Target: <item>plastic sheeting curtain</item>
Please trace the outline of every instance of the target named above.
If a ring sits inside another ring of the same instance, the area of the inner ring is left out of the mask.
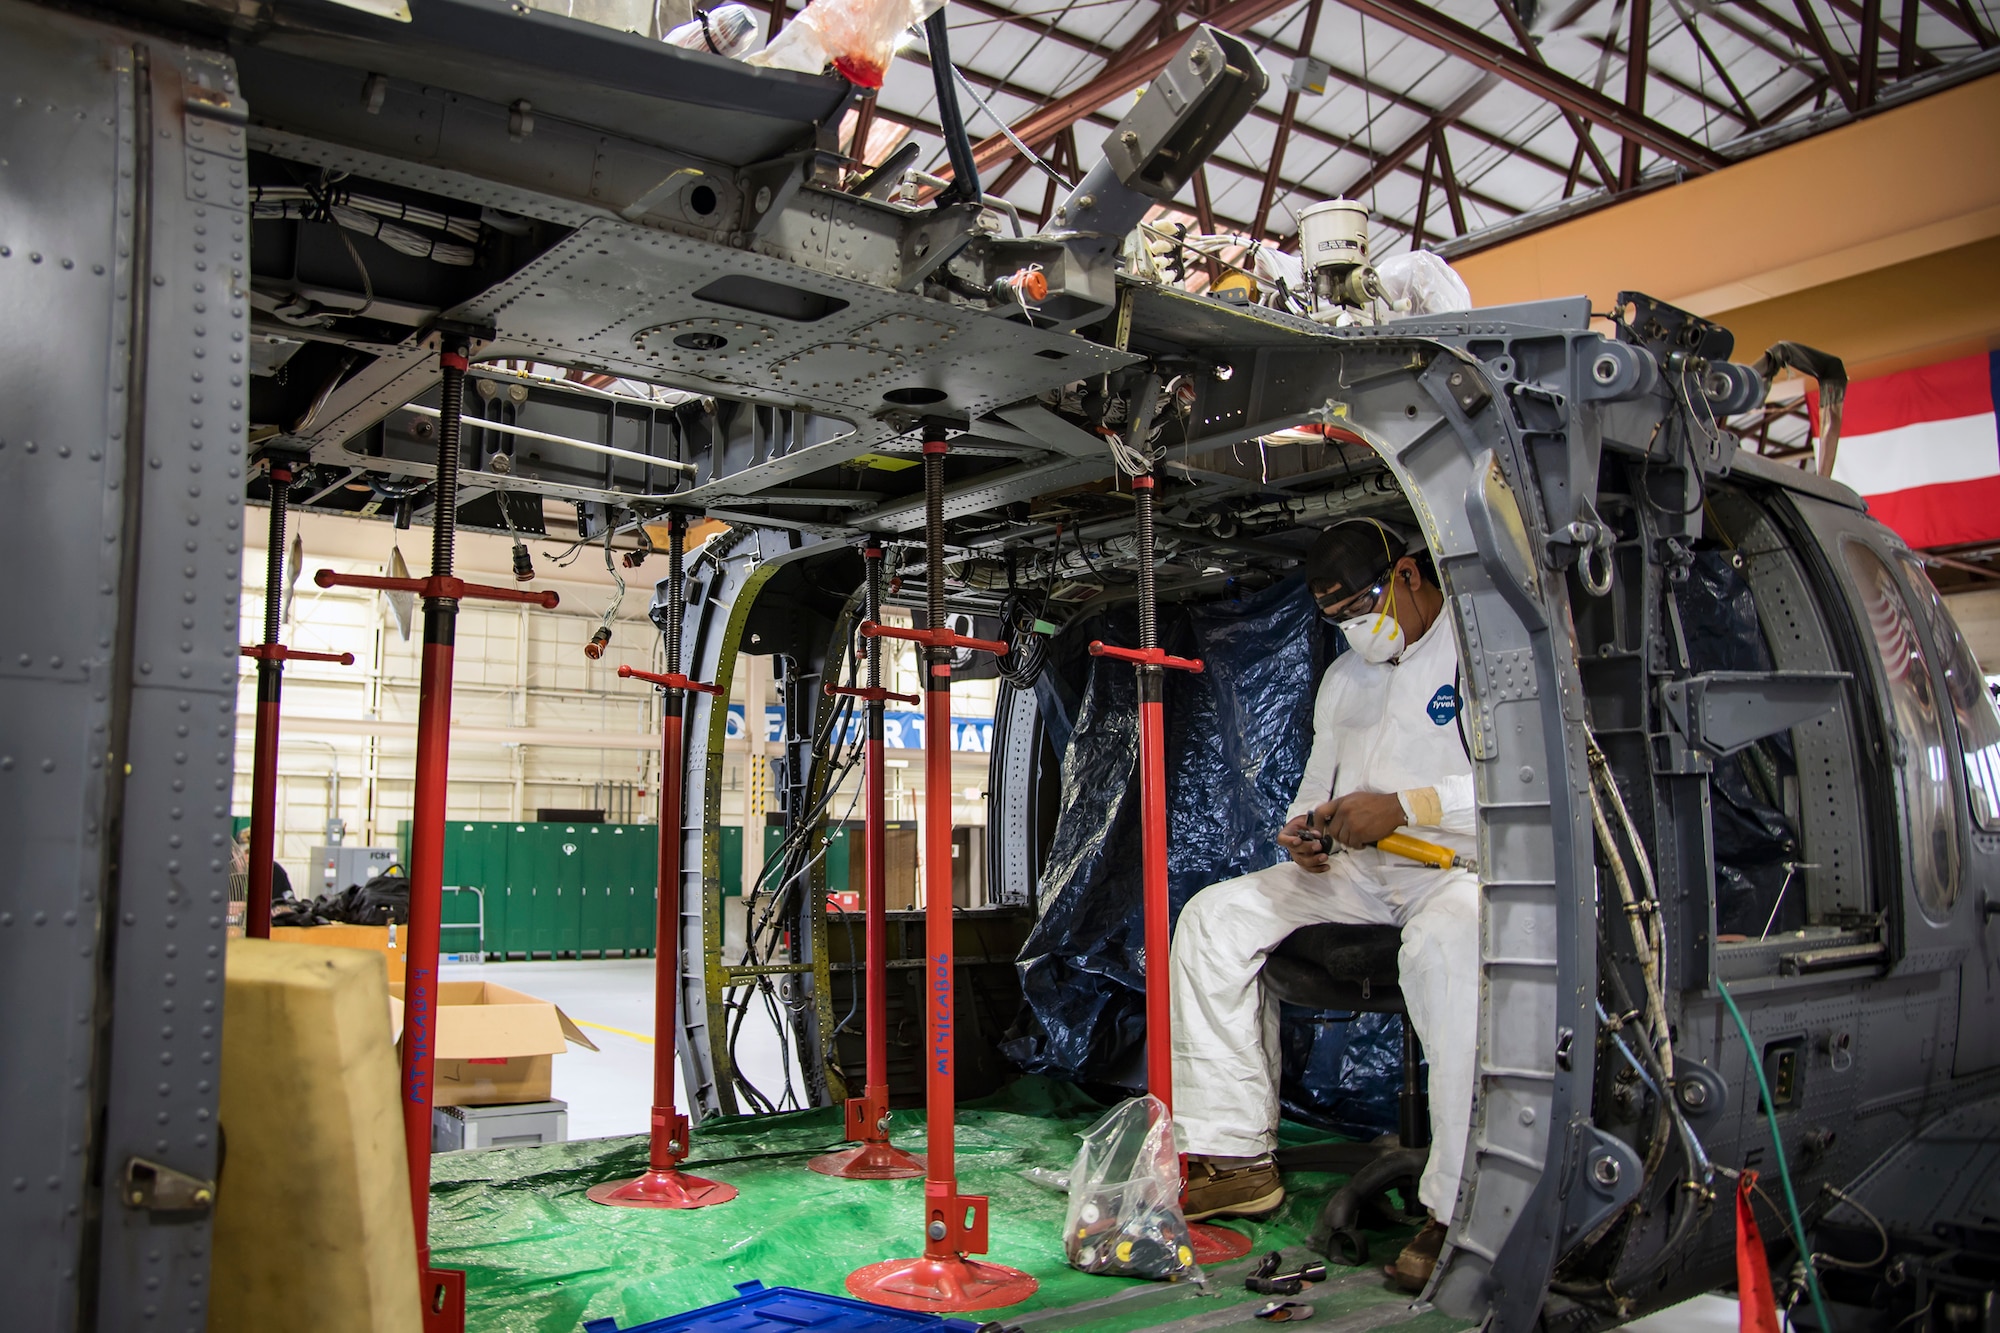
[[[1144,1083],[1143,947],[1140,872],[1135,673],[1128,664],[1085,656],[1087,641],[1136,642],[1136,611],[1121,606],[1068,630],[1037,695],[1061,761],[1061,808],[1037,890],[1042,913],[1020,956],[1026,1014],[1003,1050],[1023,1068],[1087,1085],[1136,1089]],[[1311,740],[1311,711],[1321,674],[1340,644],[1296,578],[1263,590],[1163,613],[1160,637],[1167,652],[1204,659],[1204,674],[1169,673],[1166,684],[1169,888],[1173,913],[1205,886],[1275,864],[1284,856],[1274,840],[1303,771]],[[1401,1021],[1385,1014],[1333,1020],[1285,1007],[1283,1091],[1287,1115],[1326,1127],[1371,1135],[1394,1129]]]

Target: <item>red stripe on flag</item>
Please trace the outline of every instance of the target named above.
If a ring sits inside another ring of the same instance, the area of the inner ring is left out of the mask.
[[[1914,549],[1927,549],[2000,539],[2000,476],[1919,488],[1865,497],[1871,515],[1895,531]]]
[[[1928,421],[1956,419],[1995,412],[1991,353],[1978,355],[1849,384],[1844,402],[1841,426],[1842,438],[1866,435]],[[1820,437],[1819,394],[1816,388],[1807,392],[1813,437]]]

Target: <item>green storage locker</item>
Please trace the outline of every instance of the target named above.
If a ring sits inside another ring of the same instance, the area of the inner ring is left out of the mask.
[[[481,933],[477,927],[481,909],[479,895],[469,890],[483,888],[486,879],[485,856],[487,840],[480,825],[462,821],[452,821],[447,824],[444,851],[440,949],[443,954],[472,956],[481,949]]]
[[[627,957],[650,948],[653,930],[651,915],[657,830],[655,826],[634,824],[621,826],[624,830],[619,859],[624,889],[623,906],[623,948]]]
[[[654,934],[654,883],[660,874],[660,831],[653,825],[625,825],[630,841],[625,850],[626,880],[630,885],[630,894],[626,899],[626,956],[635,953],[651,953]]]
[[[637,952],[650,950],[654,934],[654,885],[657,854],[657,829],[650,825],[615,825],[617,876],[614,880],[613,893],[618,899],[622,923],[619,947],[629,956]]]
[[[723,897],[741,897],[743,892],[743,828],[737,825],[723,825],[719,828],[720,842],[719,870]]]
[[[558,869],[556,863],[560,856],[561,826],[529,822],[518,836],[513,852],[519,863],[510,858],[513,881],[517,895],[525,885],[528,911],[521,946],[525,956],[552,955],[556,945],[557,891]]]
[[[534,926],[530,844],[526,822],[494,825],[502,878],[496,890],[489,891],[489,902],[498,901],[498,944],[493,943],[493,931],[489,927],[489,947],[503,959],[518,954],[525,958],[530,955]]]
[[[843,824],[832,827],[829,837],[824,862],[826,891],[830,894],[847,891],[857,886],[859,875],[851,872],[857,868],[861,860],[863,832],[860,825],[851,826]]]
[[[479,826],[479,836],[483,843],[483,870],[481,884],[485,917],[484,947],[487,956],[504,960],[508,932],[507,919],[509,879],[508,857],[513,825],[487,821]]]
[[[776,887],[779,882],[779,872],[772,868],[772,863],[777,859],[785,837],[785,831],[783,827],[767,823],[764,829],[764,870],[759,878],[766,891]],[[746,875],[746,892],[749,887]]]
[[[612,947],[618,947],[624,904],[620,902],[615,922],[611,897],[616,834],[611,832],[612,825],[578,826],[578,834],[573,840],[582,848],[575,858],[579,863],[579,953],[603,957]]]
[[[581,951],[582,927],[581,893],[585,880],[584,870],[585,840],[582,830],[599,826],[552,825],[555,834],[552,862],[555,868],[555,898],[552,953],[559,956],[578,957]]]

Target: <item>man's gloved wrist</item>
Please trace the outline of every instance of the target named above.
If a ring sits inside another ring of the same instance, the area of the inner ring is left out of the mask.
[[[1440,798],[1434,786],[1399,791],[1397,795],[1410,826],[1437,826],[1441,824],[1443,812]]]

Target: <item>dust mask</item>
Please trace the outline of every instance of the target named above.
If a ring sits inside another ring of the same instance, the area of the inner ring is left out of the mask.
[[[1370,612],[1339,623],[1339,628],[1350,647],[1369,663],[1379,664],[1390,662],[1400,654],[1406,645],[1405,637],[1395,614],[1395,575],[1391,571],[1388,602],[1380,612]]]

